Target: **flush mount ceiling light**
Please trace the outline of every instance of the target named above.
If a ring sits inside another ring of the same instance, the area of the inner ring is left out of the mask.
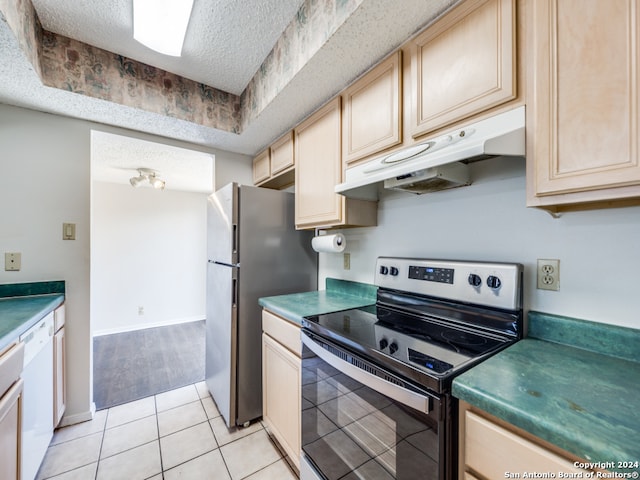
[[[180,56],[187,28],[193,5],[193,0],[133,0],[133,35],[134,39],[146,46],[160,53],[172,56]]]
[[[154,170],[146,168],[139,168],[137,169],[139,176],[130,178],[130,182],[132,186],[136,188],[145,184],[145,182],[152,187],[156,189],[164,190],[165,186],[165,181],[158,178],[158,173]]]

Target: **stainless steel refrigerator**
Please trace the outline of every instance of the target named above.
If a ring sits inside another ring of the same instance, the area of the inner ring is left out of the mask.
[[[308,291],[317,289],[317,255],[311,248],[312,232],[295,230],[294,203],[293,193],[241,185],[231,183],[215,192],[208,199],[208,246],[206,317],[206,384],[228,426],[242,425],[262,415],[262,398],[261,307],[257,304],[260,297]]]

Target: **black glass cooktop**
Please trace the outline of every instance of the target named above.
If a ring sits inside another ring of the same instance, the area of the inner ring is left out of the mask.
[[[371,305],[366,307],[307,317],[303,323],[303,327],[328,338],[372,359],[397,372],[431,386],[425,377],[437,378],[440,384],[445,379],[467,368],[478,359],[511,343],[510,339],[497,336],[484,332],[475,332],[458,325],[450,325],[440,319],[431,318],[399,312],[382,306]]]

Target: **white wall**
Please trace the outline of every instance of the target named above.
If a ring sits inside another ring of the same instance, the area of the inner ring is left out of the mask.
[[[216,159],[215,175],[224,179],[237,176],[236,181],[249,183],[251,176],[251,157],[244,156],[141,133],[0,104],[0,209],[0,255],[8,250],[22,252],[22,270],[18,272],[6,272],[0,268],[0,283],[13,283],[52,280],[66,280],[67,333],[68,402],[64,422],[70,423],[91,417],[92,397],[92,334],[90,314],[90,138],[92,129],[100,130],[214,154]],[[77,241],[62,241],[62,222],[72,222],[77,224]]]
[[[15,251],[22,253],[22,269],[18,272],[7,272],[0,268],[0,283],[13,283],[56,280],[66,280],[66,321],[68,384],[68,416],[90,416],[92,397],[91,380],[92,372],[89,309],[89,167],[90,140],[87,127],[83,122],[27,110],[0,105],[0,214],[0,252]],[[76,241],[62,241],[62,222],[76,223]]]
[[[206,194],[144,188],[133,189],[128,185],[99,182],[93,182],[91,210],[91,315],[93,334],[98,335],[196,320],[205,319],[206,243]],[[139,307],[143,307],[144,315],[138,313]]]
[[[233,182],[246,185],[253,185],[252,163],[252,159],[244,155],[227,152],[223,154],[219,153],[215,155],[214,164],[214,190],[217,190],[227,184]]]
[[[535,310],[631,327],[640,328],[638,276],[640,269],[640,207],[633,207],[565,213],[558,220],[542,210],[526,208],[524,160],[494,159],[472,165],[473,185],[466,187],[420,196],[399,192],[384,192],[379,206],[377,227],[341,230],[347,238],[347,250],[351,255],[351,271],[343,270],[342,255],[320,254],[319,263],[320,273],[319,284],[323,286],[326,276],[373,283],[375,259],[379,256],[397,256],[519,262],[525,266],[525,310]],[[536,290],[535,275],[537,258],[560,258],[560,292]]]

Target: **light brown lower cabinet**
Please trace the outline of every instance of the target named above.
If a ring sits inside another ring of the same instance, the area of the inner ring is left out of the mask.
[[[581,479],[588,471],[573,466],[580,459],[534,436],[470,406],[464,402],[460,402],[460,436],[459,480],[471,480],[479,478],[493,479],[512,478],[523,478],[524,472],[535,473],[554,472],[557,476],[560,472],[570,474],[579,474]],[[509,478],[508,474],[514,474]]]
[[[20,480],[21,453],[22,408],[23,390],[23,380],[19,378],[22,369],[24,345],[20,343],[7,349],[0,356],[0,480]]]
[[[271,434],[285,451],[293,464],[299,469],[300,463],[301,437],[301,352],[300,327],[267,311],[263,311],[262,360],[263,395],[263,420]]]
[[[54,427],[58,426],[62,418],[66,408],[65,366],[66,348],[65,328],[64,327],[54,334],[54,420]]]
[[[16,480],[20,479],[20,468],[21,458],[20,449],[21,445],[22,403],[23,382],[20,378],[12,387],[0,400],[0,478],[4,480]]]
[[[65,321],[65,305],[63,304],[54,311],[54,325],[55,333],[53,339],[53,347],[54,357],[53,361],[54,375],[54,396],[53,400],[54,404],[53,413],[54,416],[53,421],[54,428],[59,425],[66,408],[66,350]]]

